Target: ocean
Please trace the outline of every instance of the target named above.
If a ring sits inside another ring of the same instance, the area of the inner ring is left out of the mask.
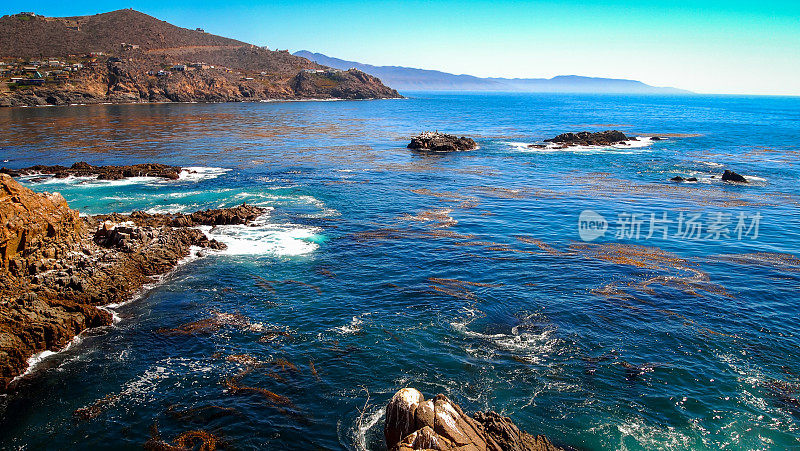
[[[204,429],[232,449],[383,449],[383,408],[398,388],[415,387],[427,397],[444,392],[467,412],[494,410],[512,418],[521,429],[579,449],[780,449],[800,447],[800,214],[800,97],[642,96],[416,92],[401,100],[211,104],[109,105],[0,109],[0,161],[10,168],[84,161],[97,165],[156,162],[188,167],[178,181],[138,178],[116,181],[27,177],[23,183],[35,191],[57,191],[84,214],[136,211],[185,212],[247,203],[270,208],[254,225],[205,228],[229,249],[191,257],[127,303],[113,307],[115,326],[87,331],[63,351],[41,357],[25,377],[21,391],[0,400],[0,449],[140,448],[156,431],[167,442],[187,431]],[[566,131],[617,129],[642,138],[631,145],[599,148],[541,149],[527,146]],[[428,129],[474,137],[479,150],[426,155],[405,149],[411,135]],[[719,180],[725,168],[746,176],[750,184],[730,184]],[[698,178],[696,182],[670,182],[674,176]],[[235,379],[254,390],[231,390]]]

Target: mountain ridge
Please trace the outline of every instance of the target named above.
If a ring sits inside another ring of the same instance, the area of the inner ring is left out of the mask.
[[[396,91],[387,87],[378,79],[357,70],[347,71],[336,70],[290,54],[287,50],[277,51],[229,38],[180,27],[132,9],[126,9],[86,16],[47,17],[31,13],[0,16],[0,106],[17,106],[101,103],[256,101],[278,99],[364,99],[401,97]]]
[[[577,75],[560,75],[550,78],[525,78],[481,77],[464,74],[453,74],[441,71],[397,66],[378,66],[346,60],[304,50],[292,53],[323,65],[340,69],[353,67],[377,77],[397,90],[468,91],[493,91],[587,93],[624,93],[647,94],[693,94],[689,91],[670,87],[655,87],[636,80],[581,76]]]

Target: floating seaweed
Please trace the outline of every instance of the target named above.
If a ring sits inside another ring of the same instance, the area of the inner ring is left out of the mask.
[[[256,284],[256,286],[258,286],[263,289],[273,294],[277,294],[273,284],[262,277],[261,277],[257,275],[250,275],[254,278],[257,279]]]
[[[321,379],[319,375],[313,360],[309,359],[309,366],[311,374],[318,380],[316,381],[321,381]]]
[[[336,278],[335,274],[330,271],[330,270],[323,268],[318,268],[317,267],[316,272],[322,275],[332,279]]]
[[[219,329],[220,325],[215,318],[207,318],[201,320],[190,322],[174,328],[161,328],[156,331],[158,333],[169,336],[191,335],[198,334],[209,334]]]
[[[475,282],[456,279],[442,278],[429,277],[428,281],[433,283],[451,285],[466,285],[480,287],[488,287],[492,288],[505,286],[501,283],[489,283]]]
[[[284,358],[279,358],[272,361],[271,365],[278,368],[282,371],[291,371],[296,373],[300,373],[299,369],[296,365]]]
[[[784,253],[762,252],[757,253],[737,254],[724,254],[713,256],[708,258],[709,261],[717,261],[752,266],[772,267],[777,269],[795,272],[800,272],[800,259],[792,254]]]
[[[518,235],[513,237],[522,242],[536,245],[538,247],[543,251],[551,255],[559,256],[564,254],[559,251],[549,244],[544,242],[541,240],[531,237]]]
[[[476,186],[471,188],[484,195],[498,198],[511,199],[523,199],[528,197],[528,189],[514,189],[492,186]]]
[[[282,395],[277,394],[264,388],[247,386],[240,385],[240,380],[250,371],[239,374],[235,376],[224,379],[224,384],[231,394],[254,393],[261,395],[271,403],[279,405],[284,405],[294,407],[290,399]]]
[[[77,409],[73,413],[73,417],[80,420],[85,421],[96,418],[98,416],[119,400],[121,396],[120,392],[119,393],[110,394],[96,401],[90,405]]]
[[[459,222],[450,216],[452,209],[441,209],[436,209],[424,210],[414,216],[407,213],[399,217],[398,219],[408,221],[414,221],[427,223],[431,223],[435,227],[443,228],[450,227],[457,224]]]
[[[212,451],[216,450],[219,443],[219,439],[213,435],[203,430],[193,430],[184,432],[177,436],[172,442],[172,444],[162,440],[155,422],[151,427],[151,437],[144,445],[144,449],[151,451],[182,451],[187,450],[208,451]]]
[[[398,343],[403,344],[403,343],[396,335],[390,331],[384,328],[383,330],[386,334],[390,336],[390,338]]]
[[[450,202],[461,203],[467,201],[476,203],[480,200],[472,196],[466,196],[458,193],[452,192],[435,192],[429,189],[425,188],[420,188],[418,189],[410,189],[409,191],[416,194],[429,196],[434,197],[446,202]]]

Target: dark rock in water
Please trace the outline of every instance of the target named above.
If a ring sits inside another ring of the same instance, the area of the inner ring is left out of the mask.
[[[657,136],[654,136],[650,137],[650,140],[654,141],[658,141],[662,140],[662,138]]]
[[[741,183],[748,183],[748,180],[746,178],[739,174],[730,170],[725,170],[722,176],[722,181]]]
[[[686,181],[691,182],[696,182],[699,180],[695,177],[690,177],[686,179]]]
[[[407,148],[417,150],[426,150],[438,152],[445,152],[465,150],[473,150],[477,148],[477,144],[473,139],[466,137],[458,137],[454,135],[450,135],[437,132],[425,132],[417,136],[413,137]]]
[[[181,171],[180,167],[161,164],[140,164],[121,166],[93,166],[85,162],[77,162],[69,167],[57,165],[52,166],[38,165],[17,170],[5,168],[0,168],[0,173],[4,173],[14,177],[27,175],[46,174],[51,174],[57,178],[64,178],[70,176],[83,177],[96,176],[101,180],[117,180],[132,177],[144,176],[151,177],[160,177],[173,180],[178,179]]]
[[[628,137],[620,131],[616,130],[607,130],[593,133],[586,131],[575,133],[564,133],[550,139],[546,139],[545,142],[559,143],[568,146],[604,146],[623,143],[626,141],[635,140],[633,137]]]
[[[682,177],[680,176],[676,176],[672,178],[669,180],[677,182],[682,182],[686,180]]]
[[[397,392],[387,406],[384,432],[387,448],[391,451],[404,451],[430,449],[450,450],[533,451],[556,451],[562,449],[552,444],[544,435],[534,436],[519,430],[509,418],[501,416],[494,412],[476,413],[472,418],[465,414],[460,407],[441,394],[430,400],[425,400],[423,395],[414,388],[404,388]]]

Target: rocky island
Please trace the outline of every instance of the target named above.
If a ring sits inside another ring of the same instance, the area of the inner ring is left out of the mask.
[[[26,13],[3,16],[0,20],[0,106],[66,105],[71,104],[169,102],[228,102],[303,99],[369,99],[402,97],[394,90],[383,85],[380,80],[355,69],[345,70],[333,69],[290,54],[287,50],[278,51],[207,33],[200,29],[192,30],[178,27],[131,9],[125,9],[96,15],[58,18]]]
[[[415,150],[439,152],[447,152],[467,150],[473,150],[478,147],[475,141],[471,138],[446,134],[436,131],[434,132],[424,132],[412,138],[411,142],[408,144],[407,148]]]
[[[85,329],[112,324],[112,316],[100,306],[127,301],[145,284],[175,267],[181,259],[189,255],[193,246],[212,249],[224,249],[224,244],[208,239],[201,231],[190,227],[199,225],[246,224],[265,212],[262,208],[247,205],[187,214],[153,214],[141,213],[81,217],[59,194],[36,193],[22,186],[5,173],[0,176],[0,300],[0,392],[7,391],[14,378],[24,371],[30,357],[45,350],[58,351]]]
[[[616,130],[606,130],[599,132],[593,132],[583,131],[575,133],[570,132],[560,134],[555,137],[549,139],[545,139],[544,142],[558,144],[563,148],[575,146],[606,146],[618,144],[627,144],[626,141],[634,141],[639,140],[635,137],[628,137],[623,132]],[[543,147],[543,146],[534,144],[529,147]]]

